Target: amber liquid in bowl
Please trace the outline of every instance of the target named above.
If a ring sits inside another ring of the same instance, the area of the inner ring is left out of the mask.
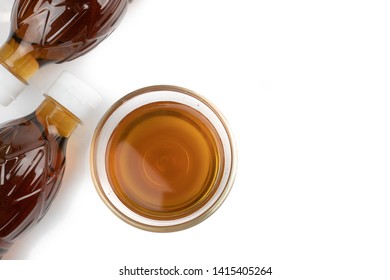
[[[187,105],[169,101],[162,101],[145,105],[136,109],[123,118],[114,130],[107,145],[106,160],[106,172],[113,190],[117,196],[129,209],[142,216],[157,220],[169,220],[176,219],[190,215],[205,205],[215,192],[219,183],[224,160],[222,144],[217,132],[208,119],[195,109]]]

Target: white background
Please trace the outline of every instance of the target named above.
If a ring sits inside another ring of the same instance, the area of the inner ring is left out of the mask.
[[[68,146],[68,166],[61,190],[47,215],[32,232],[13,246],[6,259],[39,261],[13,262],[0,262],[0,274],[33,279],[68,279],[77,275],[99,279],[126,279],[118,275],[119,268],[172,266],[210,268],[217,266],[272,266],[273,274],[269,279],[389,279],[390,243],[390,22],[388,1],[333,0],[325,1],[196,0],[134,0],[121,26],[93,52],[71,63],[46,66],[32,79],[30,87],[10,106],[0,110],[1,121],[30,113],[42,100],[41,95],[62,70],[69,70],[95,87],[104,97],[104,102],[85,125],[75,132]],[[96,193],[89,173],[89,145],[94,128],[105,110],[120,97],[138,88],[157,84],[171,84],[189,88],[205,96],[220,108],[228,120],[235,135],[239,156],[237,177],[230,196],[216,213],[198,226],[181,232],[165,234],[150,233],[131,227],[120,220],[105,206]],[[3,42],[8,34],[8,24],[1,23],[0,36]],[[241,276],[227,279],[257,279]],[[52,269],[46,270],[47,262]]]

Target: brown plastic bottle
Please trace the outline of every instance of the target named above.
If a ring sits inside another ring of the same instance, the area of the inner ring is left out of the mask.
[[[10,95],[7,91],[13,91],[20,92],[23,87],[36,72],[44,65],[50,63],[60,63],[72,60],[87,53],[95,47],[114,31],[121,21],[127,8],[128,0],[16,0],[14,4],[11,19],[11,28],[10,35],[7,41],[0,49],[0,95]],[[4,100],[0,97],[0,102],[7,106],[15,96],[11,94],[11,96]],[[3,73],[7,70],[11,73]]]
[[[39,107],[31,114],[16,120],[0,125],[0,260],[15,241],[35,225],[44,215],[58,192],[65,169],[67,141],[78,124],[97,104],[100,100],[100,96],[91,89],[69,73],[64,72],[48,91],[48,95]]]

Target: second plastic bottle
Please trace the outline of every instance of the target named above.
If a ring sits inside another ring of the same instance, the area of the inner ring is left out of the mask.
[[[37,223],[47,211],[58,191],[64,173],[66,158],[66,148],[69,137],[77,126],[97,105],[101,99],[98,94],[71,74],[64,72],[49,90],[46,98],[38,108],[28,116],[0,125],[0,259],[5,255],[10,246]]]

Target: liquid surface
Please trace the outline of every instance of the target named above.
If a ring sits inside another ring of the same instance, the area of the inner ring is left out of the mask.
[[[215,191],[223,159],[220,154],[222,145],[213,126],[206,118],[193,108],[182,104],[171,102],[157,102],[140,107],[129,114],[121,121],[114,131],[108,143],[106,158],[107,175],[115,193],[126,206],[135,212],[145,217],[161,220],[175,219],[191,214],[205,204]]]
[[[34,113],[29,116],[4,124],[0,128],[0,259],[14,241],[32,227],[43,217],[55,196],[59,188],[64,169],[65,159],[65,150],[67,138],[60,137],[57,133],[52,133],[40,122]]]

